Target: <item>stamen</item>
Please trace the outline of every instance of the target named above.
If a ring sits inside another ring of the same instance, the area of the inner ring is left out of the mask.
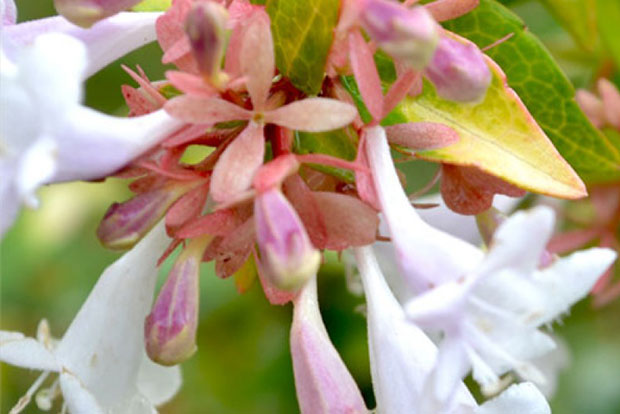
[[[441,168],[438,168],[437,170],[431,179],[424,187],[417,191],[409,195],[409,200],[412,202],[416,199],[427,193],[433,188],[440,178],[441,176]]]
[[[494,42],[480,49],[484,52],[485,52],[492,48],[497,46],[513,37],[515,34],[513,31]]]
[[[45,371],[36,380],[27,391],[25,395],[21,397],[15,406],[10,410],[9,414],[19,414],[30,402],[33,396],[38,389],[47,378],[51,371]]]

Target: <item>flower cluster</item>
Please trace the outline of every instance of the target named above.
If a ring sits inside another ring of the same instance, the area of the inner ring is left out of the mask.
[[[482,103],[499,69],[474,43],[442,28],[438,22],[468,13],[479,2],[439,0],[423,6],[387,0],[342,0],[316,94],[305,90],[279,66],[273,13],[246,0],[175,0],[165,12],[124,12],[138,2],[130,0],[55,0],[59,16],[18,24],[13,0],[2,0],[0,164],[0,232],[10,227],[21,205],[37,206],[36,190],[43,184],[111,177],[131,178],[132,199],[110,206],[96,233],[107,248],[128,251],[104,272],[63,338],[54,341],[43,322],[36,340],[15,332],[0,331],[0,361],[44,372],[11,413],[20,412],[52,371],[59,379],[36,395],[41,408],[61,392],[69,413],[150,413],[174,395],[180,385],[179,365],[197,351],[200,263],[213,261],[218,278],[233,277],[241,293],[257,278],[271,304],[293,303],[290,343],[298,400],[302,413],[364,413],[369,411],[355,381],[330,340],[319,311],[316,281],[324,250],[353,250],[366,297],[371,370],[378,413],[547,413],[550,407],[537,387],[546,381],[535,361],[555,349],[554,340],[543,330],[586,294],[615,259],[613,251],[598,247],[560,258],[546,250],[554,225],[553,212],[543,207],[518,213],[488,229],[486,251],[424,222],[406,194],[389,147],[410,156],[459,144],[462,135],[453,126],[438,122],[386,122],[397,106],[430,90],[442,101],[472,106]],[[163,80],[151,81],[145,72],[124,68],[139,86],[121,88],[131,114],[125,118],[103,114],[81,104],[83,80],[128,52],[156,39],[163,50],[163,63],[174,65]],[[480,214],[492,207],[494,195],[523,196],[526,190],[478,164],[446,158],[441,162],[441,193],[447,205],[461,214]],[[163,286],[153,301],[158,266],[175,250],[180,250]],[[470,373],[492,398],[480,405],[462,380]],[[353,147],[352,157],[311,147],[309,141]],[[196,163],[188,164],[183,156],[192,146],[209,147],[208,155]],[[512,91],[505,87],[527,121],[536,124]],[[394,79],[388,79],[378,63],[386,60]],[[507,373],[513,373],[515,383],[502,390]],[[584,186],[568,166],[581,195]],[[381,267],[373,250],[383,251]]]

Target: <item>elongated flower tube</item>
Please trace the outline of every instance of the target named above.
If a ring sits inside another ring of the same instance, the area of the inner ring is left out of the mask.
[[[191,241],[178,257],[165,283],[160,292],[151,312],[146,319],[144,329],[147,354],[154,361],[163,365],[175,365],[189,358],[197,350],[196,341],[196,333],[198,321],[199,281],[199,273],[202,256],[207,245],[212,240],[212,236],[204,236]]]
[[[470,244],[435,229],[424,222],[412,207],[402,188],[393,163],[384,129],[379,126],[366,128],[366,151],[383,214],[396,251],[396,260],[405,278],[413,290],[419,292],[426,290],[446,281],[458,279],[479,263],[483,256],[482,252]]]
[[[358,387],[328,336],[319,311],[316,282],[315,276],[304,286],[294,301],[294,312],[290,338],[291,350],[298,400],[302,414],[327,413],[347,413],[352,414],[367,413],[367,409]]]
[[[86,49],[80,41],[72,37],[57,33],[50,33],[38,37],[32,45],[23,48],[15,63],[5,59],[0,69],[0,77],[3,86],[0,91],[0,100],[3,108],[12,108],[11,112],[1,111],[0,142],[3,151],[0,157],[0,169],[3,179],[0,185],[0,235],[11,225],[21,203],[36,207],[35,191],[43,183],[95,179],[113,173],[149,149],[181,126],[182,122],[173,119],[162,110],[143,116],[129,119],[115,117],[103,114],[79,104],[82,94],[81,78],[86,65]]]
[[[54,4],[57,11],[69,21],[81,27],[89,27],[101,20],[128,9],[142,0],[54,0]]]
[[[40,385],[51,372],[59,372],[59,382],[65,402],[71,413],[108,414],[153,413],[153,405],[163,403],[175,394],[180,384],[179,369],[155,367],[145,360],[142,326],[152,300],[157,274],[156,262],[161,252],[169,242],[162,222],[130,251],[105,270],[63,337],[57,345],[43,334],[36,340],[15,332],[0,331],[0,360],[17,366],[44,371],[36,385]],[[19,412],[36,391],[36,386],[21,401],[15,412]],[[158,389],[158,394],[152,394],[154,389]]]
[[[162,13],[152,12],[123,12],[99,22],[88,30],[74,25],[61,16],[56,16],[9,25],[3,23],[2,32],[3,41],[2,48],[9,59],[14,60],[18,58],[21,48],[32,44],[37,37],[43,34],[55,32],[62,33],[76,38],[85,44],[87,52],[87,62],[85,70],[80,75],[81,79],[85,79],[126,54],[156,39],[155,22]]]
[[[439,38],[439,28],[432,16],[424,7],[416,7],[409,9],[395,1],[383,0],[369,0],[362,3],[362,11],[360,15],[361,24],[371,38],[377,42],[378,46],[394,57],[403,61],[415,68],[420,69],[426,66],[432,57]]]
[[[464,102],[475,102],[483,99],[491,81],[491,73],[486,63],[484,54],[476,45],[466,39],[449,37],[443,34],[431,61],[424,71],[425,75],[433,82],[439,95],[444,98],[455,101]]]
[[[319,251],[314,248],[309,238],[302,222],[297,213],[279,189],[274,188],[256,196],[254,204],[254,210],[256,230],[256,237],[261,255],[261,261],[265,274],[278,289],[293,291],[301,287],[317,272],[321,259]]]

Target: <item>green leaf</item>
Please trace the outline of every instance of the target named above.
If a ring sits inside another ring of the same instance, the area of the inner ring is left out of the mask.
[[[509,85],[516,91],[538,123],[544,130],[564,157],[586,181],[596,182],[620,179],[620,153],[603,134],[591,125],[574,100],[574,89],[553,60],[549,53],[536,37],[529,33],[520,19],[511,12],[493,0],[481,0],[478,8],[463,17],[446,23],[445,27],[473,41],[480,47],[487,46],[512,33],[511,38],[485,52],[500,65],[507,75]]]
[[[415,153],[418,157],[432,161],[445,162],[457,165],[478,167],[484,171],[527,190],[561,198],[580,198],[586,195],[585,188],[577,175],[560,155],[527,111],[517,96],[506,86],[504,77],[498,66],[489,62],[493,76],[491,84],[483,101],[476,104],[466,104],[446,100],[438,96],[432,84],[425,80],[422,94],[415,98],[408,97],[398,105],[394,112],[399,113],[401,118],[410,122],[428,121],[441,123],[449,126],[459,133],[460,139],[457,143],[440,149]]]
[[[135,6],[131,10],[142,12],[155,12],[164,11],[168,10],[171,6],[172,0],[144,0]]]
[[[600,34],[606,46],[615,62],[616,66],[620,68],[620,1],[616,0],[598,0],[596,3],[597,14]]]
[[[357,135],[352,128],[347,128],[318,133],[312,133],[295,131],[294,152],[300,154],[325,154],[351,161],[355,159],[357,150],[356,147]],[[355,181],[354,173],[349,170],[315,164],[310,164],[311,167],[317,170],[334,176],[342,180],[350,183]]]
[[[328,54],[333,40],[333,31],[336,25],[339,11],[339,0],[314,0],[310,1],[288,0],[268,0],[267,9],[271,19],[271,25],[276,57],[276,64],[281,73],[290,79],[294,86],[309,95],[314,95],[319,92],[323,81]]]

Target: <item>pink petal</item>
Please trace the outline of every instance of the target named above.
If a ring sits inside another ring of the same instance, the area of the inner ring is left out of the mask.
[[[265,147],[263,129],[262,125],[255,124],[254,122],[250,122],[244,130],[226,149],[218,161],[213,172],[211,184],[211,195],[214,200],[218,202],[224,202],[234,197],[238,194],[248,189],[251,185],[256,172],[263,162]]]
[[[355,173],[357,193],[361,199],[377,210],[381,210],[381,206],[370,170],[366,171],[356,170]],[[358,152],[355,163],[356,162],[368,167],[369,165],[368,159],[366,153],[366,140],[365,136],[366,132],[363,131],[358,146]]]
[[[251,217],[231,231],[219,242],[215,253],[216,267],[216,275],[221,278],[226,278],[233,275],[244,264],[251,253],[254,242],[255,230],[254,219]]]
[[[206,98],[184,95],[172,99],[166,103],[165,108],[166,112],[175,118],[191,123],[198,124],[214,124],[220,122],[224,122],[238,120],[248,120],[252,116],[250,112],[230,102],[217,98]]]
[[[265,164],[259,169],[254,178],[254,187],[259,193],[269,190],[270,188],[279,187],[284,180],[289,176],[295,173],[299,168],[299,164],[294,154],[288,154],[280,156]]]
[[[421,74],[412,70],[406,70],[401,74],[399,74],[398,78],[392,85],[386,95],[384,100],[383,117],[387,116],[398,103],[405,98],[410,91],[418,84],[422,82]]]
[[[222,209],[206,215],[198,217],[184,224],[183,227],[176,232],[175,237],[182,239],[195,238],[203,235],[224,236],[230,232],[239,224],[233,211],[226,209]]]
[[[606,122],[605,110],[602,101],[592,93],[588,91],[580,89],[581,90],[577,90],[575,98],[580,108],[595,127],[601,128]]]
[[[551,239],[546,249],[553,253],[561,254],[569,252],[583,246],[595,238],[599,236],[600,230],[596,228],[591,228],[587,229],[579,229],[559,234]]]
[[[383,118],[383,112],[384,100],[381,87],[381,83],[373,57],[373,55],[368,45],[358,29],[349,34],[349,40],[350,60],[354,75],[364,102],[374,120],[379,121]]]
[[[269,280],[265,275],[265,273],[255,252],[254,253],[254,260],[256,264],[259,277],[265,295],[269,302],[273,305],[283,305],[293,300],[293,298],[298,294],[295,292],[289,292],[277,289]]]
[[[261,111],[264,107],[271,85],[275,68],[275,62],[272,37],[270,27],[269,16],[263,10],[256,10],[244,33],[241,50],[240,59],[240,64],[243,75],[247,77],[246,85],[255,111]]]
[[[192,0],[176,0],[164,15],[157,19],[156,26],[157,37],[162,49],[164,52],[163,63],[174,62],[177,67],[185,72],[198,73],[197,65],[193,57],[190,52],[189,42],[186,36],[184,26],[186,17],[192,5]]]
[[[172,205],[166,214],[165,221],[168,235],[172,235],[192,218],[200,215],[207,197],[209,189],[208,185],[200,185],[199,187],[192,190],[185,194]]]
[[[600,78],[597,85],[604,107],[606,117],[609,124],[619,130],[620,130],[620,93],[616,87],[608,79]]]
[[[166,71],[166,77],[174,87],[187,94],[206,98],[215,96],[218,92],[214,88],[205,82],[202,77],[193,74],[180,71]]]
[[[445,147],[456,143],[459,139],[459,134],[453,129],[443,124],[430,122],[419,122],[417,123],[406,123],[389,126],[385,128],[386,134],[390,143],[395,144],[418,151]]]
[[[327,232],[327,240],[325,248],[332,250],[342,250],[347,248],[367,245],[374,242],[379,222],[377,212],[359,199],[349,196],[332,192],[314,192],[313,195],[319,206],[324,219]]]
[[[285,194],[299,215],[311,241],[314,246],[319,249],[324,249],[327,243],[327,230],[323,215],[321,214],[320,207],[311,190],[299,175],[295,175],[288,178],[284,183],[283,189]]]
[[[355,118],[357,114],[356,108],[350,104],[344,103],[334,99],[324,98],[308,98],[303,100],[293,102],[269,112],[265,113],[265,122],[272,123],[289,128],[289,129],[310,132],[321,132],[336,129],[350,124]]]

